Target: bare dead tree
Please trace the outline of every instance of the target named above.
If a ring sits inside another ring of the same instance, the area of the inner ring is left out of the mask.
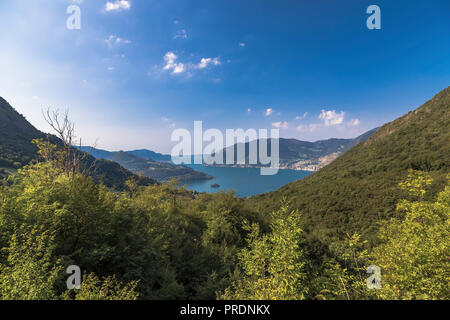
[[[74,123],[70,121],[68,109],[61,116],[58,109],[51,111],[49,107],[44,114],[43,112],[44,119],[56,133],[56,136],[62,141],[62,159],[60,159],[62,165],[64,169],[68,174],[73,176],[78,172],[85,174],[87,174],[95,165],[96,160],[91,162],[90,166],[84,166],[88,153],[74,149],[76,136],[75,135]],[[81,150],[81,138],[80,137],[79,144]]]

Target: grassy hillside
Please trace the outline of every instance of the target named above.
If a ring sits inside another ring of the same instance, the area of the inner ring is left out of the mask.
[[[37,148],[32,142],[33,139],[49,139],[55,144],[59,144],[60,140],[54,136],[44,134],[38,130],[32,125],[5,100],[0,97],[0,178],[8,175],[12,173],[17,169],[27,164],[32,160],[37,158]],[[157,182],[146,177],[138,177],[118,164],[111,161],[101,160],[97,160],[89,154],[84,157],[82,167],[89,168],[89,175],[93,177],[95,181],[102,181],[106,186],[121,190],[125,185],[125,181],[131,177],[135,177],[140,184],[147,185]]]
[[[445,184],[445,176],[449,173],[450,161],[450,87],[442,91],[421,107],[382,127],[366,141],[357,145],[320,171],[302,180],[291,183],[274,192],[250,198],[247,202],[248,207],[267,213],[278,207],[280,199],[284,197],[296,208],[301,211],[310,238],[329,243],[331,241],[342,238],[346,232],[359,232],[371,238],[377,228],[377,221],[393,216],[395,205],[403,195],[397,184],[407,176],[408,169],[424,170],[431,173],[435,180],[431,188],[430,196],[434,196],[437,190]]]

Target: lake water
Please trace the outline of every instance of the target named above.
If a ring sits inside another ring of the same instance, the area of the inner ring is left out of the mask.
[[[192,169],[206,173],[216,178],[210,180],[194,181],[186,183],[188,189],[194,191],[212,193],[222,190],[228,191],[232,190],[236,191],[236,194],[242,197],[250,196],[275,190],[291,182],[307,177],[312,172],[292,170],[279,170],[276,175],[266,176],[261,176],[259,168],[243,168],[221,167],[213,167],[198,165],[185,165],[192,168]],[[211,184],[219,184],[220,188],[212,188]]]

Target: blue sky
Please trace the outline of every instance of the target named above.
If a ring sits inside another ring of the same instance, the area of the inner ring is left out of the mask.
[[[267,128],[280,127],[280,136],[312,141],[333,137],[352,137],[392,120],[417,107],[450,84],[450,4],[449,0],[409,1],[355,0],[351,1],[215,0],[163,0],[0,0],[0,94],[39,129],[49,132],[40,111],[48,106],[69,110],[78,135],[85,143],[112,150],[146,148],[162,152],[171,152],[170,134],[176,128],[192,128],[194,120],[202,120],[204,128]],[[81,8],[81,30],[68,30],[66,26],[66,8],[73,3]],[[366,26],[366,8],[373,3],[381,8],[381,30],[369,30]]]

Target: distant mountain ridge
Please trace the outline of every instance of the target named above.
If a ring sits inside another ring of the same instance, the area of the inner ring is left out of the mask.
[[[126,151],[129,153],[138,157],[142,158],[156,161],[161,162],[171,162],[172,160],[171,155],[168,155],[155,152],[150,150],[144,149],[139,149],[141,150],[136,150]]]
[[[120,165],[134,173],[143,175],[149,178],[162,182],[172,179],[176,179],[181,182],[184,182],[196,180],[208,180],[213,178],[213,177],[202,172],[196,171],[188,167],[172,164],[168,162],[162,162],[151,159],[146,159],[133,154],[134,152],[122,151],[114,152],[88,147],[79,147],[82,150],[89,153],[94,157],[101,158],[119,163]],[[147,150],[137,150],[137,153],[149,156],[158,155],[156,158],[161,159],[163,155]]]
[[[108,158],[112,153],[112,152],[106,150],[94,148],[89,146],[73,146],[76,148],[84,152],[86,152],[98,159],[103,159],[107,160]]]
[[[138,149],[140,150],[135,150],[125,151],[128,153],[136,156],[140,158],[161,162],[172,162],[171,155],[162,154],[150,150],[144,149]],[[81,147],[76,147],[81,150],[89,153],[96,158],[103,159],[107,159],[114,153],[119,151],[109,151],[88,146],[83,146]]]
[[[57,144],[62,142],[55,136],[46,134],[38,130],[31,124],[20,114],[4,99],[0,97],[0,177],[3,177],[14,172],[19,168],[38,158],[37,150],[36,146],[32,143],[32,139],[49,139],[52,143]],[[127,170],[115,162],[103,160],[98,160],[88,154],[83,160],[82,167],[90,168],[89,173],[97,182],[101,181],[107,186],[116,189],[121,189],[125,188],[125,183],[129,178],[133,177],[137,180],[139,184],[148,185],[156,183],[155,180],[145,177],[140,177]]]
[[[378,128],[375,128],[353,139],[340,139],[334,138],[326,140],[321,140],[314,142],[300,141],[302,140],[279,138],[279,147],[280,169],[289,169],[311,171],[317,171],[330,163],[342,154],[354,146],[366,140],[375,133]],[[245,158],[238,158],[237,151],[240,144],[236,144],[223,150],[224,156],[226,160],[226,154],[234,149],[234,166],[255,167],[261,167],[259,160],[257,165],[249,165],[249,141],[244,145],[245,151]],[[271,155],[271,142],[261,138],[258,142],[257,152],[259,152],[259,144],[263,143],[267,144],[268,154]],[[246,163],[241,165],[236,163]]]

